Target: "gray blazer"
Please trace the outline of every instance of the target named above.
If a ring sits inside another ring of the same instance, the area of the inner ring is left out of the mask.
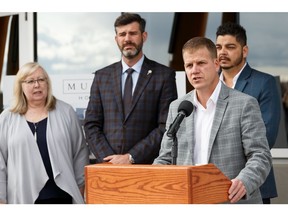
[[[39,195],[39,193],[49,179],[37,144],[24,116],[19,114],[11,113],[8,108],[0,114],[0,202],[11,204],[33,204]],[[84,168],[89,162],[89,152],[83,134],[82,128],[74,110],[70,105],[57,99],[56,108],[48,113],[48,117],[46,135],[47,145],[55,183],[63,190],[70,194],[73,199],[73,203],[82,204],[85,202],[79,190],[85,183]]]
[[[275,77],[269,74],[258,71],[250,67],[248,63],[247,63],[240,75],[234,88],[242,92],[250,95],[256,98],[259,104],[262,115],[266,128],[266,135],[270,149],[275,145],[278,132],[279,124],[281,117],[281,96],[278,91],[277,84]],[[260,188],[262,198],[270,198],[277,197],[277,191],[273,168],[272,166],[271,170],[266,180]]]
[[[265,126],[261,116],[260,108],[256,99],[248,95],[227,87],[221,83],[221,91],[217,102],[215,115],[210,138],[208,154],[208,162],[217,166],[228,178],[232,179],[236,178],[242,181],[246,188],[247,192],[246,196],[239,202],[244,203],[262,203],[259,188],[266,178],[271,168],[272,158],[267,142]],[[178,150],[177,165],[194,165],[193,156],[195,135],[194,134],[194,116],[192,112],[190,116],[184,119],[177,133],[178,145]],[[174,140],[169,138],[165,132],[161,145],[159,156],[154,160],[154,164],[172,164],[171,149]],[[184,100],[193,101],[194,94],[194,90],[183,97],[172,102],[170,105],[166,127],[167,131],[170,125],[178,114],[177,110],[180,103]]]

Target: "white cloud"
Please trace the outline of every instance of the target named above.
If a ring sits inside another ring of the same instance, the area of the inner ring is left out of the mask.
[[[39,62],[51,73],[89,73],[120,60],[121,55],[114,39],[114,22],[116,18],[120,13],[109,13],[38,13],[38,48]],[[240,13],[240,23],[246,28],[250,50],[248,59],[251,66],[260,67],[282,67],[288,64],[288,53],[286,46],[288,43],[288,32],[285,27],[288,20],[288,13]],[[147,23],[148,39],[144,45],[144,52],[147,57],[168,65],[170,56],[168,50],[174,13],[139,13],[146,19]],[[221,21],[221,13],[209,13],[207,36],[215,41],[215,32]]]
[[[120,13],[43,13],[45,14],[40,13],[38,21],[40,27],[38,31],[38,48],[39,62],[49,67],[49,73],[68,73],[75,72],[79,73],[87,71],[89,74],[92,68],[103,66],[106,64],[112,64],[111,60],[115,61],[120,59],[119,51],[114,40],[114,20]],[[112,53],[116,53],[117,59]]]

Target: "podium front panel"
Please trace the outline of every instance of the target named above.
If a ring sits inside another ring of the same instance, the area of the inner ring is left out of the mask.
[[[191,176],[189,166],[177,167],[179,166],[149,165],[126,165],[96,164],[94,165],[90,165],[85,167],[86,183],[86,203],[119,204],[121,203],[126,204],[130,203],[135,204],[152,204],[187,203],[191,203],[191,192],[190,194]]]
[[[202,203],[218,203],[228,201],[228,192],[231,182],[212,164],[201,166],[188,166],[166,165],[124,165],[102,164],[94,164],[85,167],[86,199],[86,204],[179,204]]]

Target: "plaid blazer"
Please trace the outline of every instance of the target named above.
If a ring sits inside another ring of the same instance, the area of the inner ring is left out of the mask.
[[[209,141],[208,156],[208,163],[212,163],[218,167],[227,177],[231,179],[236,178],[240,179],[246,187],[247,193],[245,200],[239,201],[245,203],[262,203],[261,195],[259,188],[266,178],[270,170],[272,162],[272,157],[268,145],[265,127],[261,114],[257,100],[250,96],[239,91],[229,88],[222,83],[221,89],[217,103]],[[183,120],[177,133],[178,145],[178,150],[177,165],[193,165],[194,143],[195,138],[194,131],[194,111],[192,114]],[[172,164],[171,150],[174,139],[168,137],[165,132],[161,145],[159,157],[155,159],[154,164]],[[184,100],[193,101],[194,94],[194,90],[181,98],[171,103],[166,124],[167,129],[178,114],[177,110],[180,103]]]
[[[275,145],[279,127],[281,115],[281,96],[278,90],[276,81],[274,76],[266,73],[261,72],[251,68],[248,63],[247,63],[240,75],[234,88],[242,92],[250,95],[256,98],[260,106],[260,108],[265,125],[266,129],[266,134],[268,142],[270,149]],[[266,180],[260,188],[262,198],[272,198],[278,196],[277,191],[273,168],[273,166]]]
[[[145,57],[137,83],[134,91],[130,113],[124,118],[124,112],[122,104],[122,96],[121,83],[122,65],[120,61],[95,72],[95,76],[91,88],[90,97],[84,121],[84,128],[87,141],[90,149],[95,156],[98,163],[103,162],[103,158],[109,155],[130,153],[133,157],[136,163],[147,164],[152,163],[159,153],[160,145],[165,129],[166,120],[170,103],[177,98],[176,75],[174,70],[149,59]]]

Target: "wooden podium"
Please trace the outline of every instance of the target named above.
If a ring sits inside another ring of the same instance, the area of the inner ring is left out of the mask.
[[[193,204],[205,204],[220,203],[228,201],[228,192],[231,182],[219,169],[212,164],[196,166],[162,165],[123,165],[101,164],[94,164],[85,167],[86,199],[86,204]]]

